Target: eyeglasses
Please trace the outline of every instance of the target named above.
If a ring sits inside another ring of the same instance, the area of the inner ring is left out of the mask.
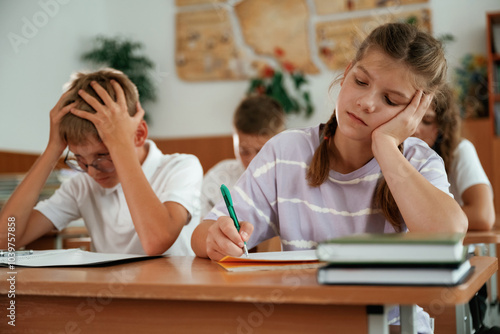
[[[79,159],[69,155],[70,151],[69,150],[63,162],[70,167],[70,168],[79,172],[88,172],[88,167],[91,166],[96,169],[102,172],[107,173],[113,172],[115,169],[114,165],[112,161],[109,157],[102,157],[95,160],[90,164],[86,164],[80,161]]]

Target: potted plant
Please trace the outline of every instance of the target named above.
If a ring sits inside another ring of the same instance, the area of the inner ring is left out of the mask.
[[[305,117],[310,117],[314,111],[309,92],[305,88],[307,81],[304,74],[296,69],[292,63],[279,60],[284,56],[284,51],[280,48],[275,48],[274,52],[276,57],[279,61],[279,66],[274,68],[267,64],[258,69],[258,75],[250,80],[250,86],[247,91],[247,95],[256,94],[264,94],[272,97],[280,103],[286,113],[305,113]],[[293,90],[288,89],[293,85]]]
[[[143,48],[143,44],[126,38],[116,37],[111,37],[97,36],[94,41],[95,47],[82,55],[82,60],[90,62],[99,66],[107,66],[121,71],[128,76],[131,81],[135,84],[138,90],[140,101],[143,105],[156,100],[156,88],[150,75],[149,72],[154,67],[154,63],[146,56],[138,54]]]

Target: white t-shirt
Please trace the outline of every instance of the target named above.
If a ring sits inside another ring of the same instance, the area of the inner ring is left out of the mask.
[[[455,150],[451,167],[448,173],[448,177],[450,184],[450,191],[460,206],[463,206],[462,194],[467,189],[472,186],[479,184],[485,184],[489,185],[491,190],[491,185],[478,157],[477,153],[473,144],[465,138],[461,141]]]
[[[83,218],[92,240],[92,247],[94,251],[109,253],[144,254],[145,253],[133,223],[121,184],[109,189],[103,188],[86,173],[82,173],[64,182],[52,197],[37,204],[35,208],[48,218],[58,230],[62,230],[72,221]],[[199,160],[194,155],[180,154],[164,155],[151,140],[147,140],[148,155],[141,167],[153,190],[162,203],[171,201],[181,204],[191,215],[191,221],[185,225],[175,243],[163,254],[176,255],[194,255],[190,245],[191,234],[200,221],[200,204],[199,200],[203,173]]]
[[[201,197],[201,218],[204,218],[206,215],[218,202],[223,200],[220,189],[220,186],[223,184],[227,186],[230,191],[236,182],[241,176],[244,173],[245,169],[241,162],[235,159],[227,159],[218,163],[209,170],[204,176]]]

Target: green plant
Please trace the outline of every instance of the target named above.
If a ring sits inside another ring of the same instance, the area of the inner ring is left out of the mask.
[[[135,42],[126,38],[97,36],[94,41],[95,47],[91,51],[87,52],[82,55],[82,60],[90,62],[100,66],[104,65],[121,71],[126,74],[129,78],[137,87],[141,104],[145,104],[156,100],[156,88],[150,76],[149,71],[154,68],[154,63],[146,56],[137,54],[143,49],[143,44],[139,42]]]
[[[455,69],[455,81],[459,105],[461,108],[462,116],[465,118],[476,117],[488,117],[488,99],[487,76],[487,64],[485,56],[478,54],[467,54],[461,58],[460,66]]]
[[[292,63],[285,61],[279,61],[280,66],[276,69],[267,65],[260,69],[258,76],[251,79],[249,88],[246,95],[257,94],[264,94],[272,97],[280,103],[287,114],[292,113],[299,113],[304,112],[306,117],[310,117],[314,111],[309,92],[303,86],[308,83],[302,72],[296,70]],[[275,54],[278,59],[284,56],[284,51],[279,48],[275,48]],[[290,92],[285,82],[290,81],[292,86],[294,87],[294,91]]]

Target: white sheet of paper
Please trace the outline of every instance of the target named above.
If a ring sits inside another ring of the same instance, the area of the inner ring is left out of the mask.
[[[299,251],[292,251],[270,252],[265,252],[249,253],[248,259],[245,254],[238,258],[230,257],[224,258],[224,261],[229,261],[237,259],[239,261],[252,261],[267,262],[265,261],[274,262],[282,262],[313,261],[318,260],[315,250],[303,250]]]
[[[80,249],[56,249],[58,250],[33,251],[33,254],[25,255],[16,255],[15,258],[10,257],[4,251],[4,255],[0,259],[0,266],[7,266],[11,264],[15,266],[38,267],[63,266],[73,266],[99,264],[129,259],[146,258],[151,257],[146,255],[126,254],[122,254],[100,253],[84,251]],[[15,259],[14,263],[11,259]]]

